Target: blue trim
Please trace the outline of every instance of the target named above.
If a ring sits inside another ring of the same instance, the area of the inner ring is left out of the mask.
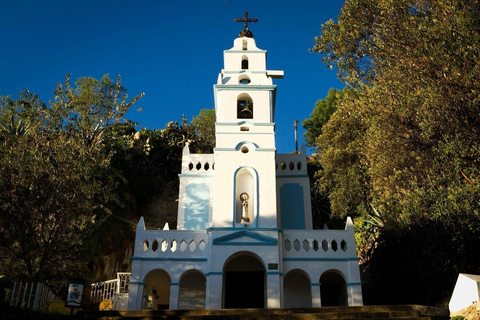
[[[310,283],[310,287],[315,286],[321,286],[321,283]]]
[[[236,126],[243,125],[262,126],[275,126],[275,123],[273,122],[264,123],[262,122],[244,121],[240,121],[238,122],[217,122],[216,125],[219,126]]]
[[[180,286],[180,283],[176,282],[171,282],[170,285],[172,286],[173,285]]]
[[[207,261],[207,258],[169,258],[151,257],[131,257],[131,260],[150,261]]]
[[[220,231],[238,231],[239,229],[239,227],[211,227],[207,229],[207,232]],[[279,231],[283,232],[283,229],[279,228],[254,228],[252,227],[248,229],[251,231]]]
[[[270,237],[258,234],[248,230],[243,230],[213,239],[213,245],[242,245],[265,246],[277,246],[277,239]],[[245,242],[231,241],[237,239],[241,238],[245,237],[258,241],[252,242]]]
[[[133,284],[136,285],[134,284],[139,285],[145,285],[145,282],[139,281],[130,281],[129,284]]]
[[[355,282],[351,283],[346,283],[346,286],[353,286],[362,285],[362,282]]]
[[[259,151],[261,152],[263,151],[274,152],[278,149],[274,148],[256,148],[255,151]],[[239,151],[235,148],[215,148],[215,151]],[[198,177],[201,175],[191,175],[194,176]],[[307,177],[307,175],[304,176]],[[204,176],[207,177],[209,176]]]
[[[333,262],[352,261],[357,261],[361,260],[357,257],[353,258],[283,258],[283,261],[329,261]]]
[[[277,271],[267,271],[266,274],[269,275],[277,275],[284,276],[284,273]]]
[[[214,87],[215,91],[226,90],[243,91],[241,92],[248,91],[272,91],[276,90],[277,85],[250,85],[246,86],[237,84],[230,85],[224,84],[215,84]]]
[[[230,242],[226,243],[218,243],[213,245],[235,246],[240,246],[244,245],[253,246],[276,246],[276,243],[272,244],[267,243],[249,242]]]
[[[267,53],[267,50],[258,49],[257,47],[258,50],[224,50],[224,53],[253,53],[258,54],[263,53]],[[262,73],[265,72],[264,70]]]
[[[208,272],[207,271],[206,276],[215,275],[222,275],[222,277],[224,273],[222,272],[217,272],[211,271],[213,272]]]

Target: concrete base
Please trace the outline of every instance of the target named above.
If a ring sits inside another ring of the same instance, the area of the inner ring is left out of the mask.
[[[403,305],[399,306],[375,306],[341,307],[303,308],[261,309],[223,309],[201,310],[167,310],[163,311],[151,310],[125,311],[82,311],[77,313],[76,319],[100,319],[104,320],[137,319],[147,320],[160,319],[193,319],[197,320],[212,319],[284,319],[288,318],[301,319],[340,319],[344,320],[353,319],[397,319],[406,320],[411,319],[423,320],[427,319],[438,320],[445,320],[449,319],[449,310],[445,309],[426,306],[412,305]]]

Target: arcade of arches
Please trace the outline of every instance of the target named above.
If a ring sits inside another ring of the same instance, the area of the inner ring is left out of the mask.
[[[260,258],[252,254],[243,252],[235,254],[226,261],[223,272],[223,308],[266,308],[266,269]],[[145,285],[144,290],[144,309],[168,309],[171,299],[178,299],[178,309],[204,309],[206,301],[206,276],[198,270],[187,270],[181,277],[179,283],[172,283],[169,274],[163,270],[157,269],[148,273],[144,279]],[[299,307],[304,308],[315,306],[312,302],[312,291],[319,290],[320,294],[321,306],[348,306],[346,283],[341,273],[336,270],[325,271],[321,276],[318,284],[314,285],[303,270],[297,269],[288,272],[283,279],[284,302],[282,307],[287,308]],[[178,297],[170,297],[171,287],[179,284]]]

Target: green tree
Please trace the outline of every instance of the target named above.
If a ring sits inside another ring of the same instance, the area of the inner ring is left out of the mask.
[[[402,229],[407,233],[411,224],[454,220],[460,225],[470,219],[477,220],[480,214],[479,158],[480,152],[480,123],[477,118],[480,113],[480,6],[478,1],[388,0],[347,0],[337,21],[330,20],[323,25],[321,36],[317,37],[313,50],[323,54],[325,63],[337,66],[340,78],[357,92],[356,96],[344,97],[337,103],[337,110],[322,128],[322,133],[318,141],[321,152],[321,181],[329,191],[333,214],[361,214],[359,229],[366,233],[365,240],[372,232],[377,234],[365,246],[372,249],[381,244],[386,235]],[[432,271],[443,261],[433,258],[427,261]],[[429,252],[427,242],[417,242],[419,252]],[[462,237],[460,229],[456,228],[450,232],[453,238]],[[461,272],[467,263],[449,265]],[[472,259],[468,262],[475,267],[479,262]]]
[[[342,93],[342,91],[335,89],[330,89],[325,99],[321,99],[316,102],[315,107],[311,114],[309,118],[302,121],[302,125],[306,131],[305,130],[304,136],[307,146],[317,148],[318,146],[317,139],[322,132],[322,128],[328,121],[333,113],[336,111],[337,107],[336,105],[339,97]]]
[[[321,37],[316,38],[315,51],[326,54],[325,62],[337,64],[342,79],[349,85],[358,88],[358,97],[344,102],[341,111],[335,113],[320,140],[328,148],[322,157],[325,180],[336,181],[347,179],[366,181],[365,188],[366,199],[385,215],[394,215],[400,221],[411,214],[430,213],[443,214],[448,207],[459,213],[464,210],[477,210],[478,185],[476,181],[478,174],[479,124],[475,116],[479,114],[479,34],[478,14],[480,9],[477,1],[387,1],[361,0],[346,2],[337,23],[330,21],[324,24]],[[331,199],[336,213],[344,213],[361,203],[357,199],[346,206],[334,205],[355,191],[345,188],[337,199]],[[339,167],[339,160],[353,145],[359,157],[346,156],[350,164]],[[361,127],[351,124],[341,127],[343,123],[351,120],[359,123]],[[450,205],[439,199],[447,199],[455,204]],[[466,193],[475,196],[468,199]]]
[[[5,97],[0,114],[16,121],[25,121],[32,129],[21,135],[2,132],[0,142],[0,255],[2,259],[1,271],[12,276],[30,280],[59,281],[84,269],[89,256],[86,252],[86,241],[111,211],[110,207],[118,201],[117,184],[121,178],[111,165],[114,150],[110,146],[109,131],[113,124],[121,122],[124,114],[141,95],[128,101],[125,90],[118,79],[115,83],[106,76],[99,80],[81,77],[72,87],[68,75],[65,84],[57,87],[55,98],[48,107],[42,103],[28,105],[20,100],[15,101]],[[32,101],[39,101],[37,96],[31,95]]]
[[[212,153],[215,146],[215,126],[216,118],[215,109],[202,109],[197,116],[194,116],[190,124],[195,132],[199,139],[198,143],[201,147],[199,148],[205,153]]]

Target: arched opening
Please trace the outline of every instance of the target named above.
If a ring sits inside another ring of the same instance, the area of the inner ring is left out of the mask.
[[[325,272],[324,272],[320,278],[320,286],[321,302],[322,306],[348,306],[348,299],[346,287],[346,283],[343,276],[339,272],[335,270],[330,270]]]
[[[230,257],[225,264],[224,269],[224,279],[223,296],[224,308],[265,308],[265,268],[260,259],[252,253],[248,252],[239,252]]]
[[[203,273],[197,270],[189,270],[180,278],[179,301],[178,308],[183,310],[188,309],[205,309],[206,285],[206,279]]]
[[[237,118],[240,119],[252,119],[253,117],[253,101],[251,97],[247,94],[242,94],[238,96],[237,101]]]
[[[145,277],[144,280],[145,284],[144,299],[144,309],[152,309],[156,310],[165,309],[169,309],[170,293],[170,287],[171,279],[167,272],[160,269],[150,271]]]
[[[239,78],[239,83],[242,84],[249,84],[251,82],[250,78],[246,75],[241,75]]]
[[[243,56],[242,58],[241,65],[241,69],[247,70],[248,68],[249,70],[249,65],[248,58],[247,56]]]
[[[308,308],[312,307],[312,299],[310,285],[310,280],[304,272],[300,270],[292,270],[285,275],[284,280],[284,308]]]
[[[236,172],[235,179],[235,215],[234,219],[236,224],[254,223],[256,215],[256,197],[255,178],[251,169],[245,168],[241,168]],[[249,150],[247,148],[247,153]]]

